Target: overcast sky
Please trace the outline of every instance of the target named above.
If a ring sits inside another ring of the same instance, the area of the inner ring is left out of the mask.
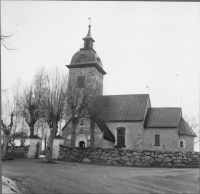
[[[1,27],[3,33],[9,33],[16,29],[16,32],[12,39],[12,47],[17,49],[13,51],[9,51],[2,48],[1,52],[2,56],[2,87],[11,93],[16,82],[20,78],[22,83],[28,83],[31,79],[37,69],[44,65],[48,70],[56,66],[68,73],[66,65],[70,64],[71,58],[82,46],[83,42],[82,38],[86,36],[88,29],[88,18],[91,17],[91,26],[92,35],[95,41],[95,49],[103,64],[103,68],[107,73],[104,77],[104,95],[121,94],[138,94],[149,93],[152,107],[182,107],[183,115],[199,117],[199,96],[200,30],[200,3],[178,2],[106,2],[102,2],[38,1],[3,1],[1,4]]]

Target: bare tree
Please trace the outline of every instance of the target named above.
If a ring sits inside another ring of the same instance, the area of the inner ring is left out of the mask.
[[[45,120],[48,124],[50,131],[49,141],[47,145],[47,149],[46,154],[44,160],[44,162],[51,162],[52,160],[53,143],[55,135],[57,134],[58,124],[59,121],[65,117],[66,113],[66,108],[67,88],[67,76],[62,74],[58,71],[57,67],[54,73],[48,73],[45,80],[45,89],[44,96],[42,104],[42,108],[44,112],[43,116],[44,116]]]
[[[44,142],[44,149],[46,153],[46,151],[47,142],[49,135],[49,127],[47,122],[45,122],[45,118],[41,117],[42,118],[38,119],[37,123],[36,121],[35,131],[38,136],[41,137]]]
[[[8,140],[13,124],[13,118],[14,114],[12,112],[10,117],[11,119],[11,120],[9,125],[7,126],[3,121],[2,119],[1,122],[1,128],[3,132],[3,150],[2,159],[5,159],[7,151],[7,148]]]
[[[12,38],[15,33],[15,30],[14,32],[7,34],[2,34],[2,31],[1,34],[1,43],[3,46],[4,47],[8,50],[16,50],[10,47],[12,46],[10,46],[13,42]]]
[[[193,131],[196,133],[197,137],[195,139],[194,143],[195,145],[198,141],[199,143],[199,132],[200,134],[199,129],[199,124],[198,120],[194,117],[189,117],[185,115],[184,118],[184,119]]]
[[[44,70],[42,67],[36,74],[33,81],[29,86],[25,88],[23,93],[19,98],[17,105],[18,105],[18,111],[19,111],[21,116],[24,117],[26,122],[30,128],[30,137],[33,137],[34,135],[34,126],[38,119],[42,116],[43,112],[41,106],[43,96],[44,88],[44,82],[45,78],[44,74]]]

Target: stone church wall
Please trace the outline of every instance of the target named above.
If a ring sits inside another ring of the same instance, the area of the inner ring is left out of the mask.
[[[177,128],[145,128],[144,131],[144,145],[143,149],[156,150],[173,150],[178,148],[178,135]],[[154,146],[154,137],[155,133],[159,133],[160,135],[160,146]],[[190,151],[192,151],[191,149]]]
[[[179,148],[181,147],[178,148],[179,150],[188,151],[194,150],[194,137],[193,136],[179,135],[178,140],[184,140],[186,145],[185,146],[184,148]]]
[[[125,141],[126,149],[138,149],[142,148],[143,140],[143,122],[106,122],[106,124],[111,131],[115,137],[116,140],[115,145],[117,144],[117,128],[120,127],[124,127],[125,129]]]
[[[76,162],[84,162],[102,164],[122,165],[126,166],[155,167],[173,167],[171,168],[180,167],[191,167],[200,168],[200,152],[188,152],[184,153],[179,151],[166,151],[134,150],[112,149],[106,148],[108,149],[98,148],[70,148],[66,146],[60,146],[59,159],[67,161]]]

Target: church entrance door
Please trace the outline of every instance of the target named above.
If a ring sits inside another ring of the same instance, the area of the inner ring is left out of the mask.
[[[80,134],[77,138],[75,144],[76,147],[87,147],[87,141],[86,137],[82,134]]]
[[[79,143],[79,147],[85,147],[85,142],[84,141],[80,141]]]

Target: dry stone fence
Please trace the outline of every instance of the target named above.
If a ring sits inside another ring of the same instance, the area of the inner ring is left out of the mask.
[[[28,152],[29,150],[29,146],[17,146],[13,147],[9,147],[8,149],[7,156],[17,158],[23,158],[27,157]]]
[[[152,167],[185,167],[200,168],[200,152],[185,152],[185,153],[177,151],[160,151],[138,150],[127,150],[123,149],[93,148],[71,148],[66,146],[60,145],[59,159],[74,162],[82,162],[102,164],[123,165],[129,166]]]

